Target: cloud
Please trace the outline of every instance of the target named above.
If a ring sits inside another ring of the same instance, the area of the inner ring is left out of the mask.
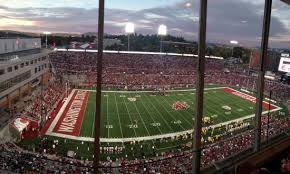
[[[159,25],[163,24],[167,25],[168,33],[173,35],[182,36],[189,40],[197,40],[198,34],[199,4],[199,0],[182,0],[177,3],[170,4],[166,6],[137,10],[113,9],[107,8],[105,12],[105,33],[119,34],[124,33],[124,27],[126,23],[130,21],[135,23],[137,33],[150,34],[155,34]],[[208,17],[207,40],[210,42],[221,42],[228,43],[229,40],[237,40],[244,45],[255,46],[259,45],[262,29],[263,10],[264,6],[263,1],[259,0],[254,2],[249,0],[234,1],[230,0],[213,0],[208,2]],[[8,17],[13,21],[0,28],[7,29],[40,32],[47,30],[53,32],[75,32],[80,33],[97,31],[98,10],[94,8],[78,8],[74,7],[40,8],[16,8],[0,6],[0,11],[3,16],[0,16],[0,24],[4,17]],[[284,46],[288,38],[290,42],[290,31],[289,33],[290,23],[288,9],[284,4],[275,2],[272,7],[279,10],[274,10],[271,21],[271,37],[273,37],[270,42],[271,46]],[[21,23],[22,20],[24,24],[32,24],[30,25],[16,25]],[[12,20],[21,20],[17,22]],[[188,3],[192,4],[189,7]]]

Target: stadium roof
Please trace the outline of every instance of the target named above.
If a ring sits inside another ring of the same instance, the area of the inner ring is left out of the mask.
[[[283,2],[288,3],[286,4],[290,5],[290,0],[280,0]]]

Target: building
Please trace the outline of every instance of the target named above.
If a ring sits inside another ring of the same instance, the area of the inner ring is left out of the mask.
[[[38,86],[40,84],[46,84],[48,81],[50,76],[48,55],[48,51],[41,49],[41,42],[40,38],[26,39],[18,39],[0,39],[0,108],[8,109],[12,109],[14,103],[24,96],[31,93],[34,87]]]

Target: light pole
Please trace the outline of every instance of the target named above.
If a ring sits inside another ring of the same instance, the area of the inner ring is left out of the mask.
[[[232,45],[232,53],[231,57],[233,57],[234,48],[235,46],[233,45],[238,45],[238,41],[234,40],[231,40],[230,42]]]
[[[161,40],[160,41],[160,52],[162,52],[162,47],[163,45],[162,44],[163,36],[166,36],[167,34],[167,27],[166,26],[162,24],[162,25],[159,26],[158,31],[158,35],[159,35]]]
[[[125,27],[125,31],[128,35],[128,51],[130,51],[130,34],[134,33],[135,32],[135,28],[134,23],[128,22],[130,23],[127,23]]]
[[[50,32],[46,31],[42,33],[45,34],[46,38],[46,49],[47,47],[47,35],[50,35],[52,33]]]

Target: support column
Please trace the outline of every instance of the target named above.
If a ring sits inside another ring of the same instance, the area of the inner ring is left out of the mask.
[[[102,69],[103,49],[103,45],[104,25],[104,8],[105,0],[99,0],[99,7],[98,12],[99,10],[98,25],[98,40],[97,69],[97,78],[96,97],[96,104],[95,119],[94,130],[95,134],[94,145],[94,172],[95,174],[99,173],[98,171],[99,167],[100,151],[100,130],[101,104],[101,100],[102,80]]]
[[[206,30],[207,8],[207,0],[200,0],[200,14],[199,19],[200,17],[199,24],[200,22],[199,31],[199,41],[198,54],[197,75],[196,96],[195,114],[194,125],[194,133],[193,146],[192,173],[197,174],[201,173],[200,172],[201,156],[201,135],[202,125],[203,109],[204,87],[204,79],[205,63],[206,41]]]
[[[270,27],[271,15],[272,4],[272,0],[265,0],[264,14],[263,25],[262,37],[261,48],[261,52],[259,66],[258,74],[257,91],[256,107],[255,120],[255,141],[254,148],[255,152],[259,151],[260,150],[261,138],[261,123],[262,105],[263,99],[264,85],[265,65],[265,60],[267,56],[268,44]]]
[[[10,106],[10,102],[9,93],[6,97],[6,103],[5,106],[8,107],[6,108],[10,110],[11,109]]]

